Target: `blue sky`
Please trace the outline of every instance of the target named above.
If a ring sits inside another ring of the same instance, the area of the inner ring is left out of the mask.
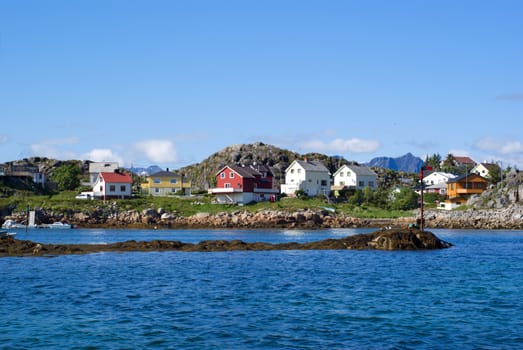
[[[123,165],[147,166],[153,164],[174,169],[198,162],[229,145],[259,141],[302,153],[319,152],[365,163],[376,156],[400,156],[408,152],[423,158],[430,153],[467,155],[478,161],[497,161],[523,169],[523,1],[498,0],[322,1],[249,0],[237,1],[161,0],[141,1],[0,0],[0,163],[36,155],[60,159],[118,160]]]

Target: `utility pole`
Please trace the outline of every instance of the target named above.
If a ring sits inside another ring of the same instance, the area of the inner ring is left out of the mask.
[[[420,229],[423,233],[424,229],[424,190],[425,186],[423,181],[424,173],[425,170],[432,170],[432,167],[428,166],[427,167],[423,166],[422,166],[420,170],[420,178],[421,194],[420,201],[421,199],[420,208]]]

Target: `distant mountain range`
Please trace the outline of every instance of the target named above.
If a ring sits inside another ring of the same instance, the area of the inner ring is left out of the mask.
[[[156,165],[152,165],[146,168],[140,167],[134,167],[126,169],[128,170],[135,174],[142,176],[146,176],[154,174],[160,171],[161,171],[165,170]]]
[[[400,157],[395,158],[387,157],[377,157],[372,159],[367,165],[371,167],[377,167],[399,171],[409,172],[414,173],[418,173],[424,162],[421,158],[415,156],[410,153],[408,153]]]

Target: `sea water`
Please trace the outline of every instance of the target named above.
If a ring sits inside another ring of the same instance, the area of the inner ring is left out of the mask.
[[[432,230],[441,238],[455,244],[452,248],[433,251],[314,251],[152,252],[103,253],[49,257],[0,258],[0,348],[13,349],[292,349],[523,349],[523,231]],[[163,239],[196,242],[206,239],[239,239],[250,242],[303,242],[329,238],[338,238],[369,230],[157,230],[74,230],[19,231],[16,238],[48,243],[108,243],[132,239],[141,240]]]

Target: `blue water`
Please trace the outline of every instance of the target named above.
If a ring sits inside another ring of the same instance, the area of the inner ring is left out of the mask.
[[[4,349],[143,349],[455,349],[523,349],[523,231],[433,230],[438,236],[455,244],[451,249],[422,252],[340,251],[284,251],[196,253],[168,252],[104,253],[37,258],[0,258],[0,347]],[[131,239],[140,240],[163,239],[197,242],[204,239],[240,239],[251,242],[310,241],[359,233],[367,230],[217,230],[149,231],[139,230],[52,230],[18,231],[17,238],[49,243],[106,243]]]

